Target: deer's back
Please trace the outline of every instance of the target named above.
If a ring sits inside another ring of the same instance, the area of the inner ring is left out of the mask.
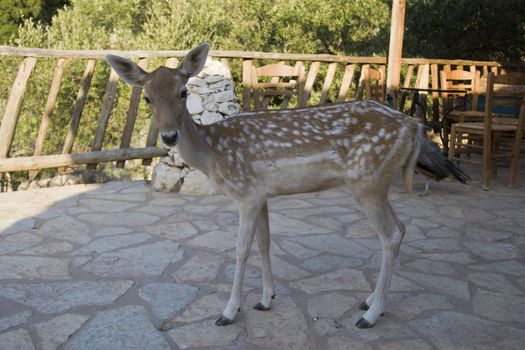
[[[271,194],[285,194],[314,191],[363,180],[390,175],[403,165],[412,146],[417,130],[417,122],[395,110],[373,101],[355,101],[355,102],[308,108],[249,113],[243,114],[209,126],[203,129],[205,140],[213,151],[224,176],[234,182]]]

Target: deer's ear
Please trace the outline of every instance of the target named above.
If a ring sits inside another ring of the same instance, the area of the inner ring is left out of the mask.
[[[184,58],[180,69],[182,73],[189,77],[196,76],[203,68],[205,64],[207,57],[209,51],[211,47],[208,42],[205,42],[192,49]]]
[[[135,63],[127,59],[118,56],[112,55],[107,55],[106,60],[110,66],[114,69],[123,81],[129,84],[137,86],[143,86],[146,81],[148,73],[142,69]]]

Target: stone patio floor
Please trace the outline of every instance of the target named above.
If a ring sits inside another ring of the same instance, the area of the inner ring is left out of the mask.
[[[235,261],[234,247],[238,221],[236,207],[224,196],[184,196],[152,192],[144,182],[118,182],[101,185],[82,185],[0,194],[0,349],[287,349],[523,349],[525,344],[525,195],[523,182],[517,189],[509,190],[497,179],[492,190],[484,193],[476,181],[469,186],[447,181],[431,185],[431,194],[425,197],[405,194],[398,185],[391,190],[393,206],[406,224],[407,232],[392,285],[386,312],[375,327],[363,331],[353,326],[362,313],[357,307],[375,284],[380,258],[379,245],[362,214],[345,189],[277,198],[271,201],[272,259],[278,294],[269,312],[254,311],[251,307],[259,300],[261,283],[258,252],[253,251],[246,274],[243,308],[234,325],[216,328],[213,323],[227,302]],[[164,320],[173,320],[173,329],[163,332],[158,330]],[[415,190],[421,192],[424,182],[418,177]]]

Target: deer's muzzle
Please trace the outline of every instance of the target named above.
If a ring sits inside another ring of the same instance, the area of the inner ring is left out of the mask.
[[[161,133],[161,138],[164,144],[169,147],[173,147],[176,145],[178,137],[178,131],[174,131],[176,132],[166,133]]]

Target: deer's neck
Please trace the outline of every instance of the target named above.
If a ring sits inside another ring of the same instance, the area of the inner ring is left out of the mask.
[[[182,136],[180,141],[177,146],[177,149],[180,155],[185,162],[192,167],[197,169],[208,175],[210,171],[214,168],[214,159],[209,146],[203,139],[201,133],[199,133],[198,126],[193,121],[190,115],[183,119],[181,128]]]

